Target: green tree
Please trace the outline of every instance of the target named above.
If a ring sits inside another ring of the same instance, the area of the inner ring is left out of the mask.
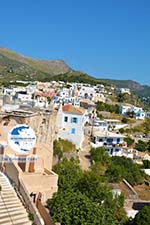
[[[122,225],[126,218],[124,212],[122,208],[123,202],[123,198],[116,196],[114,197],[110,188],[104,176],[99,176],[98,171],[98,166],[94,171],[92,166],[90,171],[82,171],[79,165],[79,161],[73,159],[69,160],[65,158],[52,168],[59,176],[58,184],[59,188],[57,193],[53,197],[52,199],[47,201],[47,205],[50,210],[51,215],[54,222],[58,222],[63,225],[64,224],[69,225],[71,224],[89,225],[93,224],[98,225],[109,224],[118,225]],[[96,162],[93,166],[97,165]],[[102,165],[101,163],[98,164]]]
[[[54,172],[56,172],[59,176],[58,183],[59,189],[67,190],[68,189],[77,189],[78,187],[78,183],[82,176],[82,171],[77,160],[71,159],[70,161],[65,158],[63,160],[58,163],[58,164],[53,167]]]
[[[150,161],[148,160],[143,160],[143,168],[148,169],[150,169]]]
[[[51,103],[51,99],[48,95],[47,100],[49,105]]]
[[[108,177],[110,182],[118,182],[122,180],[124,177],[125,179],[125,171],[123,167],[124,166],[111,164],[106,172],[106,173]]]
[[[133,223],[131,224],[136,225],[150,225],[150,206],[144,206],[136,215],[134,219],[133,218]]]
[[[123,122],[121,123],[128,123],[129,119],[127,117],[123,117],[121,121]]]
[[[53,152],[54,156],[57,156],[59,160],[63,157],[63,152],[61,148],[62,147],[57,144],[57,140],[54,140],[53,145]]]
[[[99,203],[100,205],[102,201],[104,202],[108,200],[108,198],[112,198],[112,193],[110,187],[106,184],[105,180],[96,173],[93,171],[86,171],[81,178],[78,185],[79,190],[88,197],[94,201]]]
[[[101,207],[96,204],[85,195],[83,194],[79,191],[74,192],[70,190],[68,191],[58,192],[53,198],[52,200],[48,200],[47,202],[48,208],[49,208],[51,213],[52,219],[54,223],[59,222],[60,224],[71,225],[71,224],[76,225],[106,225],[115,225],[119,224],[115,218],[111,210],[107,209],[103,206]]]
[[[106,172],[106,174],[109,180],[113,182],[117,182],[122,180],[123,178],[127,180],[131,185],[134,185],[143,183],[145,174],[138,165],[134,164],[132,160],[130,158],[120,157],[119,157],[116,156],[111,158],[111,163]]]
[[[133,111],[128,111],[127,114],[127,116],[131,117],[129,118],[134,118],[135,116],[135,112]]]
[[[125,131],[125,129],[124,128],[120,128],[119,131],[122,135]]]
[[[128,148],[129,147],[134,143],[134,139],[132,139],[132,138],[128,136],[124,138],[124,140],[127,144]]]
[[[147,136],[150,132],[150,119],[148,119],[150,118],[146,119],[143,126],[144,126],[144,132]]]
[[[139,151],[145,152],[147,149],[147,143],[141,140],[138,140],[138,143],[135,144],[135,149],[137,149]]]
[[[109,164],[110,160],[110,156],[109,155],[105,149],[104,147],[99,147],[97,148],[93,148],[90,150],[91,158],[94,162],[98,162],[102,164],[102,165],[106,165]]]

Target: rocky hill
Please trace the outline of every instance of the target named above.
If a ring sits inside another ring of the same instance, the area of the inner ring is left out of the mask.
[[[15,81],[19,79],[24,80],[42,80],[50,76],[53,76],[58,74],[65,73],[71,71],[71,67],[67,66],[63,60],[45,60],[35,59],[23,56],[15,52],[8,49],[2,48],[0,48],[0,81],[11,80]]]
[[[142,85],[135,81],[131,80],[118,80],[104,79],[103,81],[113,84],[118,87],[126,88],[130,88],[132,92],[133,92],[139,96],[140,97],[150,97],[150,86],[146,85]]]

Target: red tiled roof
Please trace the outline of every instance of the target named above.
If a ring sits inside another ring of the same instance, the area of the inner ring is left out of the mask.
[[[84,112],[84,109],[77,107],[76,107],[72,105],[68,104],[66,106],[65,104],[62,108],[62,111],[65,112],[75,114],[84,114],[85,110]]]
[[[56,96],[56,95],[55,91],[49,91],[47,92],[35,92],[35,94],[33,95],[38,96],[49,97],[53,98],[52,97]]]

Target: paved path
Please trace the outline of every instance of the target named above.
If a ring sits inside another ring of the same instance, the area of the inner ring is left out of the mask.
[[[89,170],[91,165],[90,159],[90,155],[89,152],[85,151],[80,151],[78,154],[80,162],[81,168],[84,170]]]

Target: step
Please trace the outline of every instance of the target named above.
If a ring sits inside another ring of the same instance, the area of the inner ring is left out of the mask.
[[[3,192],[1,193],[2,197],[16,197],[17,199],[17,197],[16,193],[12,192],[9,192],[5,193],[7,192]]]
[[[0,225],[6,225],[6,223],[11,223],[11,225],[13,224],[14,225],[18,223],[24,224],[23,223],[29,222],[28,216],[26,215],[18,215],[18,217],[10,216],[4,218],[0,218]]]
[[[11,225],[12,225],[11,218],[7,217],[7,218],[0,219],[0,225],[5,225],[8,221],[10,223],[11,221]]]
[[[23,223],[25,224],[29,222],[30,222],[28,218],[28,216],[25,217],[21,219],[21,218],[16,219],[12,219],[13,223],[13,225],[16,225],[18,223],[24,224]]]
[[[28,221],[30,222],[19,223],[21,222],[17,223],[14,224],[16,225],[32,225],[33,224],[32,221]],[[12,225],[12,224],[11,223],[11,225]]]
[[[18,202],[14,201],[12,202],[6,202],[8,203],[4,202],[0,202],[0,207],[3,206],[7,205],[5,206],[9,207],[13,206],[14,208],[15,205],[20,206],[24,207],[23,206],[21,203],[22,202],[16,201]]]
[[[7,210],[11,210],[11,209],[15,210],[15,208],[25,209],[26,210],[22,205],[18,204],[14,204],[10,205],[7,205],[7,209],[5,205],[1,205],[0,208],[2,210],[6,209]]]
[[[5,225],[12,225],[12,222],[6,222]],[[1,223],[0,222],[0,224],[1,224]]]
[[[26,209],[24,207],[20,206],[17,207],[13,208],[15,207],[7,208],[6,210],[5,206],[3,209],[1,206],[0,211],[0,215],[5,212],[7,211],[10,212],[15,210],[16,211],[19,213],[21,211],[27,212],[26,211]]]
[[[5,193],[4,195],[4,193],[0,196],[2,196],[2,199],[5,199],[3,200],[13,198],[14,199],[18,199],[18,197],[13,193],[6,193],[8,194]]]
[[[10,198],[12,199],[2,199],[1,204],[3,201],[3,204],[8,205],[6,204],[10,204],[16,202],[17,202],[21,204],[20,200],[19,202],[18,199],[14,198]]]
[[[12,217],[22,215],[26,215],[28,213],[25,211],[19,211],[21,212],[15,211],[11,211],[11,212],[6,210],[6,211],[1,214],[0,215],[0,219],[3,218],[7,217],[9,215],[10,216],[14,216]],[[18,214],[19,212],[19,215]]]

